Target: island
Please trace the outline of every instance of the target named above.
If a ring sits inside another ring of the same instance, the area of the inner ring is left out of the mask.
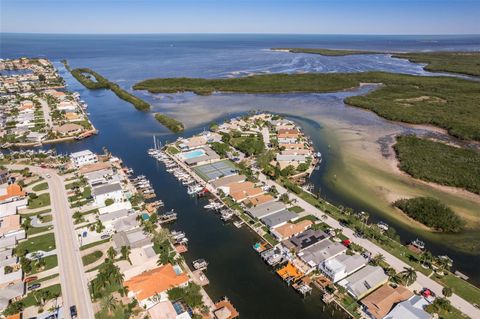
[[[326,56],[342,56],[355,55],[378,54],[384,54],[384,52],[374,51],[353,50],[343,49],[337,49],[315,48],[273,48],[270,50],[275,51],[295,53],[299,53],[316,54]]]
[[[108,89],[115,93],[120,98],[132,104],[137,110],[144,111],[150,110],[150,104],[123,89],[117,84],[110,81],[90,68],[81,68],[71,69],[66,59],[62,61],[62,62],[67,70],[82,84],[87,88],[92,90],[101,89]],[[183,123],[164,114],[156,113],[155,115],[155,119],[174,133],[178,133],[183,131],[184,127]]]

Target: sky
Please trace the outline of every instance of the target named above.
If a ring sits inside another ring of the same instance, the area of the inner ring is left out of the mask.
[[[0,32],[35,33],[281,33],[334,34],[480,34],[480,0],[155,0],[12,0],[0,0]]]

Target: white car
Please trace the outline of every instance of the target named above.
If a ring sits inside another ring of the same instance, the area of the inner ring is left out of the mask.
[[[51,178],[51,175],[49,174],[44,175],[47,177],[45,178]]]

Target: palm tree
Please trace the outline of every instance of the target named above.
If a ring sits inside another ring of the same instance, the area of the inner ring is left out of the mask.
[[[110,247],[107,251],[107,255],[109,259],[113,261],[115,257],[117,254],[117,253],[113,247]]]
[[[26,232],[27,231],[31,228],[31,217],[27,216],[24,220],[22,224],[23,228],[24,228]]]
[[[452,296],[453,292],[452,288],[448,287],[444,287],[442,290],[442,294],[446,297],[448,298],[448,297]]]
[[[103,310],[107,310],[109,315],[115,310],[116,310],[118,301],[114,296],[110,295],[109,295],[102,298],[101,303],[101,307]]]
[[[372,265],[377,266],[384,262],[385,262],[385,256],[379,253],[372,258],[371,257],[370,263],[371,261]]]
[[[128,260],[130,264],[132,264],[130,259],[129,257],[131,250],[129,246],[123,246],[121,247],[121,251],[122,259],[124,260]]]
[[[422,263],[424,267],[429,267],[433,258],[433,255],[428,251],[421,256]]]
[[[46,263],[44,258],[40,258],[36,260],[35,267],[38,269],[36,270],[40,270],[46,266]]]
[[[390,267],[389,266],[386,270],[385,268],[385,273],[389,276],[390,280],[394,281],[394,278],[397,274],[395,270],[396,269],[394,269]]]
[[[413,268],[409,267],[404,267],[404,271],[401,272],[400,275],[403,282],[406,286],[409,286],[415,282],[417,278],[417,276],[416,272]]]
[[[322,214],[321,217],[323,221],[324,219],[324,221],[328,219],[328,216],[326,214]]]

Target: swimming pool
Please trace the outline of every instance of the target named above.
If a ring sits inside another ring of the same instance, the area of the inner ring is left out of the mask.
[[[197,149],[197,150],[190,151],[188,152],[182,153],[182,158],[185,159],[191,159],[197,157],[199,157],[205,155],[205,151],[201,149]]]

